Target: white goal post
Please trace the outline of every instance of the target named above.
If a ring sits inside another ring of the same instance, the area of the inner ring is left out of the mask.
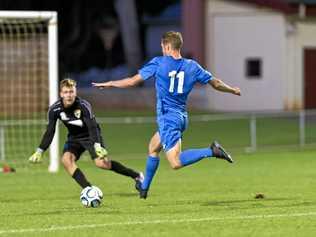
[[[18,137],[22,142],[21,135],[25,141],[32,139],[38,145],[43,134],[44,130],[43,122],[46,118],[47,107],[58,99],[58,58],[57,19],[57,12],[47,11],[0,11],[1,36],[0,39],[0,50],[10,50],[13,52],[4,52],[0,53],[3,59],[0,59],[0,86],[5,87],[8,83],[13,88],[10,94],[4,96],[0,95],[0,100],[3,104],[1,109],[3,111],[0,117],[1,136],[5,141],[0,141],[0,144],[5,144],[7,139]],[[31,82],[27,82],[25,86],[28,91],[21,94],[25,93],[26,97],[30,97],[38,90],[42,88],[46,90],[43,95],[46,98],[40,99],[35,99],[38,97],[34,97],[24,100],[29,100],[30,106],[34,106],[38,100],[46,100],[46,109],[44,105],[39,109],[35,110],[31,107],[28,112],[23,98],[15,98],[13,93],[20,93],[14,89],[19,85],[15,84],[11,85],[11,83],[17,83],[20,80],[19,88],[23,89],[26,79],[24,78],[30,78]],[[54,172],[58,171],[59,161],[59,130],[57,125],[55,136],[51,145],[49,154],[50,158],[49,171]],[[12,128],[7,135],[6,130],[8,126],[15,126],[14,123],[25,126],[25,123],[32,124],[27,128]],[[40,137],[31,130],[35,123],[41,123]],[[43,48],[41,53],[37,51],[39,41],[44,41],[44,39],[49,41],[41,44]],[[45,117],[37,115],[27,116],[33,112],[39,114],[44,114],[44,109],[46,110]],[[30,154],[24,154],[20,152],[17,157],[23,156],[23,162]],[[39,54],[41,58],[27,61],[20,58],[25,58],[38,57]],[[10,108],[17,105],[16,100],[20,100],[21,109],[17,108]],[[36,85],[42,83],[39,89],[33,89],[29,87]],[[35,38],[39,31],[43,36],[39,40]],[[30,69],[20,69],[17,65],[25,65]],[[45,24],[45,27],[41,26],[40,31],[35,24]],[[13,70],[21,70],[20,74],[14,74]],[[5,159],[5,153],[3,150],[1,159]],[[21,132],[18,130],[28,129],[31,131]],[[9,152],[14,149],[11,148],[12,144],[9,144]],[[34,51],[29,50],[30,46],[34,48]],[[16,48],[20,45],[22,45],[20,50]],[[28,153],[30,148],[26,148],[26,153]],[[43,62],[43,66],[37,66]],[[14,66],[17,69],[9,69]],[[35,151],[36,146],[31,148]],[[4,103],[11,104],[10,107]],[[17,34],[20,38],[16,39]],[[20,64],[16,62],[20,60]],[[9,82],[13,80],[17,82]],[[45,80],[45,82],[38,82]]]

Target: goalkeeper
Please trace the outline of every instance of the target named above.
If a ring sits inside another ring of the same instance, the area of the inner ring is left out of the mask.
[[[82,153],[87,149],[96,166],[102,169],[111,170],[119,174],[130,177],[135,180],[136,184],[142,182],[143,178],[143,174],[126,167],[119,162],[109,159],[107,150],[105,148],[101,134],[100,128],[96,121],[90,105],[87,101],[77,97],[76,88],[76,82],[71,79],[65,79],[60,82],[60,99],[49,108],[48,113],[48,124],[47,129],[37,150],[29,159],[29,162],[36,163],[41,161],[43,153],[50,145],[54,136],[57,119],[61,120],[68,130],[68,135],[67,140],[64,146],[63,154],[61,159],[65,169],[83,189],[84,188],[91,185],[81,170],[77,167],[76,163],[79,159]]]

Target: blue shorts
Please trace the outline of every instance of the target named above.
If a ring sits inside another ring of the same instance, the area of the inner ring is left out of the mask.
[[[163,114],[159,114],[157,118],[158,128],[159,133],[161,141],[163,148],[166,152],[175,146],[178,141],[182,138],[182,133],[184,132],[188,125],[188,118],[186,113],[170,112],[168,112]]]

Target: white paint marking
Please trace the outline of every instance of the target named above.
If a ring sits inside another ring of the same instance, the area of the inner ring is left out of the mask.
[[[69,230],[80,229],[93,228],[97,228],[109,226],[120,226],[137,225],[160,224],[165,224],[163,223],[171,224],[180,223],[203,222],[211,221],[232,220],[258,219],[280,218],[295,217],[312,216],[316,216],[316,212],[309,212],[307,213],[303,213],[281,214],[255,215],[242,216],[216,217],[210,217],[190,219],[166,220],[137,221],[123,222],[118,222],[98,224],[75,225],[63,226],[54,226],[47,228],[40,228],[20,229],[16,229],[0,230],[0,235],[12,234],[19,233],[46,232],[58,231]]]

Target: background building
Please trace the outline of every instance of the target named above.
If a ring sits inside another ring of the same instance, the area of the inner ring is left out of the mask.
[[[209,99],[210,103],[210,109],[221,110],[287,110],[307,108],[316,108],[316,99],[313,95],[315,90],[316,62],[316,26],[314,20],[314,6],[309,4],[313,1],[300,1],[302,4],[291,4],[284,1],[233,1],[209,0],[206,4],[206,13],[205,20],[206,38],[205,49],[207,66],[217,75],[229,83],[239,85],[243,90],[243,97],[238,101],[231,97],[219,97],[214,93],[210,93]]]

